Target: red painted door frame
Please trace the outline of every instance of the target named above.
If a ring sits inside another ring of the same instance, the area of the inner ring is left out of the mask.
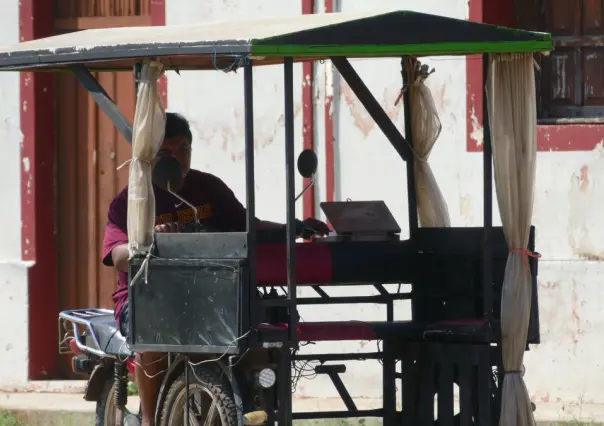
[[[55,231],[55,143],[53,130],[55,125],[54,108],[54,79],[51,73],[21,73],[20,78],[20,116],[23,139],[21,147],[21,211],[22,233],[22,259],[33,264],[28,270],[29,380],[42,380],[58,377],[57,325],[58,307],[58,291]],[[19,17],[21,42],[54,35],[55,2],[47,0],[20,0]],[[152,0],[152,21],[154,25],[165,25],[165,0]],[[167,86],[164,78],[161,87],[163,98],[167,100]]]
[[[22,232],[22,259],[33,263],[28,271],[29,347],[29,380],[35,380],[54,378],[58,374],[57,333],[58,289],[55,240],[54,159],[54,85],[52,73],[20,73],[20,116],[23,139],[21,148],[21,210]],[[54,29],[54,2],[46,0],[21,0],[19,13],[20,27],[20,41],[26,41],[53,35]]]
[[[466,57],[467,111],[467,150],[473,152],[482,151],[482,132],[477,129],[482,129],[483,107],[483,75],[482,55],[472,55]],[[514,0],[499,0],[495,1],[481,0],[469,0],[468,5],[468,20],[476,22],[481,22],[510,27],[514,27],[515,21],[515,17]]]
[[[325,133],[325,158],[326,168],[325,173],[326,201],[330,202],[335,201],[336,193],[335,165],[336,163],[336,149],[335,132],[333,116],[333,95],[335,88],[329,88],[328,85],[333,83],[333,77],[331,82],[325,80],[325,94],[324,111]],[[324,13],[336,13],[334,5],[334,0],[325,0],[324,9]],[[329,67],[329,70],[326,69],[326,74],[336,72],[331,62],[326,62],[325,67]]]
[[[315,150],[315,130],[314,107],[314,90],[315,80],[314,76],[315,68],[313,61],[307,61],[303,63],[302,94],[303,129],[302,128],[303,144],[303,149],[308,149]],[[315,188],[313,187],[303,195],[303,218],[314,217],[316,201],[315,196]],[[302,0],[302,14],[315,14],[315,0]],[[311,182],[311,178],[304,178],[303,187],[305,187]]]

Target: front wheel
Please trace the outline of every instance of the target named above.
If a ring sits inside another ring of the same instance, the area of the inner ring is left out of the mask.
[[[209,367],[189,367],[189,416],[191,425],[232,426],[237,424],[237,411],[231,387],[224,374]],[[160,422],[160,426],[182,426],[185,421],[186,394],[185,383],[185,373],[183,372],[171,385],[165,400]]]

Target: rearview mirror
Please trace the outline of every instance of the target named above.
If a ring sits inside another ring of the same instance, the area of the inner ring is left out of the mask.
[[[182,173],[182,166],[173,156],[164,156],[157,161],[153,169],[152,175],[152,179],[154,183],[163,189],[168,190],[168,182],[170,190],[176,190],[180,185]]]
[[[305,178],[312,178],[317,171],[318,165],[318,159],[314,151],[310,149],[306,149],[300,153],[297,160],[297,164],[298,172]]]

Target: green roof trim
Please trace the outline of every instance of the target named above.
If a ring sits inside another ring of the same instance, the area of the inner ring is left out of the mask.
[[[419,56],[454,55],[466,55],[488,53],[513,53],[551,51],[552,41],[493,42],[443,43],[434,44],[400,45],[371,45],[331,46],[327,45],[319,46],[291,45],[257,45],[252,41],[252,55],[259,56],[274,56],[279,57],[283,56],[298,57],[329,56],[374,56],[379,57],[408,55]]]
[[[251,40],[253,55],[302,57],[307,56],[379,56],[414,55],[419,56],[442,55],[463,55],[485,53],[528,52],[550,51],[553,47],[552,36],[547,33],[529,31],[410,11],[396,11],[329,24],[316,28],[310,28],[295,32]]]

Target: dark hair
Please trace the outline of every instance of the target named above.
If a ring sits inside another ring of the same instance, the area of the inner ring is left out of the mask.
[[[189,123],[186,118],[177,113],[169,112],[166,114],[166,118],[165,133],[164,138],[169,138],[182,136],[186,137],[190,144],[192,143],[192,135]]]

